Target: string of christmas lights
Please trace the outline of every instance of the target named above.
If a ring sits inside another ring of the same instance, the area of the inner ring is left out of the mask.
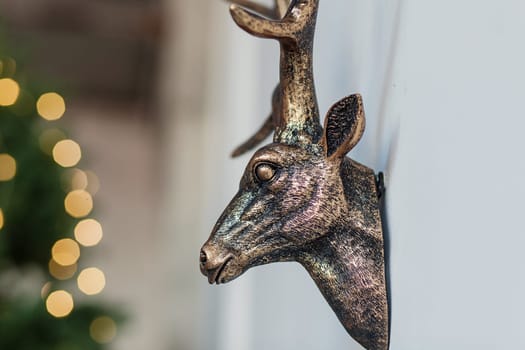
[[[72,281],[76,276],[76,289],[87,296],[99,295],[104,289],[106,284],[106,276],[100,268],[92,266],[79,270],[78,262],[84,249],[95,246],[100,243],[103,237],[103,226],[91,215],[94,206],[93,198],[99,189],[99,182],[95,173],[78,168],[82,158],[82,150],[80,145],[72,139],[67,138],[63,131],[56,127],[56,122],[62,119],[66,113],[66,101],[59,93],[52,91],[39,94],[38,99],[33,99],[30,91],[16,80],[16,61],[10,57],[0,59],[0,109],[8,109],[13,112],[34,110],[42,120],[42,128],[39,132],[38,141],[41,152],[49,156],[49,161],[54,162],[62,168],[60,172],[65,189],[63,203],[64,211],[76,221],[73,232],[62,232],[64,236],[56,240],[50,251],[48,267],[49,279],[40,290],[40,294],[45,303],[46,311],[55,318],[67,318],[75,309],[74,291],[64,287],[64,281]],[[94,341],[100,344],[110,343],[115,337],[117,332],[116,322],[109,315],[98,315],[93,318],[86,330]],[[16,157],[3,147],[0,138],[0,184],[16,181],[19,171]],[[9,220],[8,212],[0,207],[0,235],[8,235],[10,232],[4,232]],[[71,288],[71,283],[65,285]]]

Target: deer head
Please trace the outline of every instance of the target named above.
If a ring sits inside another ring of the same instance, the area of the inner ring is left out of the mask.
[[[384,265],[383,241],[374,171],[346,157],[347,153],[357,144],[364,132],[365,123],[362,98],[357,94],[346,97],[332,106],[326,116],[324,128],[320,125],[312,71],[313,37],[319,0],[293,0],[288,8],[285,0],[276,0],[274,9],[267,9],[248,1],[237,0],[230,8],[233,18],[240,27],[257,36],[277,39],[281,46],[280,82],[274,92],[272,114],[257,133],[235,151],[234,155],[241,154],[255,146],[274,129],[274,142],[257,150],[247,166],[240,182],[239,191],[218,220],[200,254],[200,268],[210,283],[225,283],[234,279],[251,267],[278,261],[297,261],[306,268],[350,335],[368,349],[388,349],[388,309]],[[269,19],[256,15],[254,11],[265,14]],[[250,12],[238,5],[249,7]]]

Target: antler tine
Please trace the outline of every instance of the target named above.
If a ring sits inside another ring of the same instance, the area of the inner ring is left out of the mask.
[[[280,118],[276,120],[274,141],[290,144],[311,144],[319,140],[322,128],[319,122],[319,114],[315,91],[313,75],[313,40],[319,0],[292,0],[290,7],[286,12],[283,18],[279,20],[271,20],[250,12],[233,3],[230,7],[230,12],[235,22],[247,32],[259,37],[277,39],[281,45],[280,80],[280,87],[282,98]],[[276,10],[281,13],[285,6],[285,0],[276,0]]]
[[[274,129],[274,125],[273,120],[271,115],[267,117],[264,123],[256,133],[246,141],[239,146],[232,152],[231,157],[235,158],[242,155],[248,151],[254,148],[258,145],[268,137]]]
[[[231,157],[236,157],[241,155],[254,148],[268,137],[275,128],[276,122],[281,119],[280,115],[281,111],[281,94],[280,87],[278,84],[274,91],[272,97],[272,112],[267,118],[264,123],[254,135],[242,144],[235,149],[232,153]]]
[[[258,13],[263,16],[272,19],[277,20],[283,18],[285,15],[289,6],[290,0],[274,0],[275,3],[273,8],[268,7],[249,0],[225,0],[228,2],[248,9],[253,12]]]
[[[315,26],[315,19],[317,12],[318,0],[293,0],[291,8],[287,13],[285,9],[285,1],[276,1],[276,12],[285,17],[281,20],[269,20],[257,14],[248,11],[237,5],[241,5],[246,1],[235,1],[230,7],[231,14],[235,22],[243,29],[253,35],[264,38],[283,39],[290,39],[295,42],[299,41],[304,37],[308,38],[309,34],[305,27],[309,27],[313,16]],[[247,7],[253,9],[252,5]],[[251,3],[249,0],[245,3]]]
[[[276,8],[270,8],[259,4],[249,0],[226,0],[227,2],[249,9],[249,10],[260,14],[268,18],[275,19],[279,19],[278,15],[279,13],[275,10],[278,6],[276,3]],[[275,2],[279,1],[281,0],[275,0],[277,1]]]
[[[272,94],[272,111],[258,131],[246,141],[234,150],[231,155],[233,157],[237,157],[256,147],[270,135],[274,131],[276,123],[280,118],[279,116],[281,107],[280,88],[279,83]],[[263,6],[248,0],[225,0],[231,3],[242,6],[271,19],[282,19],[285,15],[289,6],[290,0],[274,0],[274,8],[270,9],[269,7]]]
[[[252,13],[241,7],[233,3],[230,7],[230,12],[236,24],[252,35],[265,38],[272,38],[279,39],[283,38],[283,34],[287,32],[283,27],[283,22],[281,21],[269,20],[255,13]]]

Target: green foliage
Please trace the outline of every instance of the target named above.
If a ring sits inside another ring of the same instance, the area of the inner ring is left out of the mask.
[[[0,283],[0,349],[33,350],[103,350],[105,346],[97,343],[90,337],[89,328],[91,323],[96,317],[109,315],[115,319],[115,312],[98,305],[77,305],[69,316],[62,318],[55,318],[47,312],[45,302],[39,295],[41,284],[46,280],[53,281],[53,288],[65,283],[53,279],[47,270],[52,246],[59,239],[73,236],[73,228],[77,221],[66,213],[64,206],[65,191],[64,186],[64,178],[67,170],[55,163],[48,150],[43,149],[40,138],[43,130],[51,127],[56,128],[56,122],[48,122],[39,117],[35,108],[36,98],[45,91],[29,84],[30,80],[19,66],[15,70],[6,68],[6,64],[0,64],[0,78],[8,77],[18,82],[21,88],[19,97],[14,105],[6,107],[0,106],[0,154],[7,153],[16,160],[17,167],[15,177],[8,181],[0,181],[0,207],[3,211],[4,225],[0,230],[0,282],[13,272],[29,269],[37,272],[34,283],[36,291],[20,293],[12,292],[18,289],[16,280],[12,283]],[[0,49],[0,62],[6,63],[6,57]],[[65,282],[66,287],[73,284]]]
[[[79,306],[68,318],[56,319],[49,315],[41,301],[29,299],[18,299],[8,303],[0,303],[0,349],[30,350],[103,350],[104,346],[93,341],[90,336],[89,327],[92,320],[105,312],[102,308],[95,306]]]
[[[7,153],[14,157],[17,163],[17,173],[13,180],[5,182],[0,182],[0,207],[4,210],[5,223],[2,233],[1,240],[2,252],[0,266],[8,262],[16,265],[37,264],[45,269],[50,257],[49,253],[53,244],[57,239],[67,236],[71,231],[75,221],[64,211],[63,201],[65,194],[60,181],[63,171],[52,159],[40,149],[37,132],[43,128],[34,110],[29,114],[21,116],[15,115],[12,111],[14,107],[0,107],[0,153]]]

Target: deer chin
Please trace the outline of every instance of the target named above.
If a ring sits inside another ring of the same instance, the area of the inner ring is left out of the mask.
[[[217,285],[220,284],[224,284],[230,282],[238,277],[243,274],[244,270],[237,263],[236,259],[231,255],[225,262],[217,273],[214,281]],[[212,283],[214,282],[209,282]]]

